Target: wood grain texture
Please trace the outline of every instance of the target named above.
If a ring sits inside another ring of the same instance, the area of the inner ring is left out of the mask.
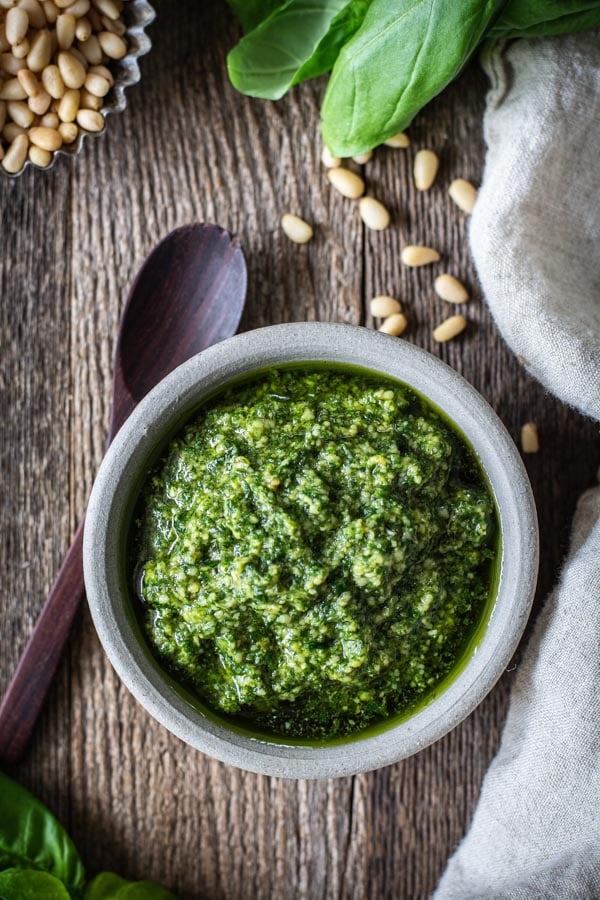
[[[434,348],[430,328],[447,310],[431,289],[434,275],[446,266],[479,293],[468,255],[465,217],[446,200],[446,187],[452,177],[480,178],[484,151],[480,132],[486,82],[476,67],[435,101],[410,129],[413,145],[408,151],[381,150],[365,171],[369,189],[394,210],[394,227],[382,234],[364,233],[355,205],[329,191],[321,166],[317,124],[322,85],[306,85],[278,104],[256,102],[235,94],[226,79],[225,55],[238,29],[220,0],[170,2],[159,0],[153,53],[142,62],[142,84],[130,92],[127,113],[111,120],[107,135],[89,143],[73,167],[66,159],[51,173],[28,172],[16,182],[0,181],[1,256],[0,261],[0,475],[2,559],[0,689],[5,686],[85,504],[101,457],[108,423],[112,356],[121,306],[136,270],[153,245],[171,229],[192,220],[213,220],[240,234],[249,263],[249,298],[243,328],[304,318],[368,323],[367,302],[375,292],[401,295],[411,324],[405,338],[428,348],[462,372],[493,405],[515,438],[524,419],[538,422],[543,451],[527,460],[538,505],[543,540],[539,602],[552,584],[568,542],[568,529],[578,494],[592,483],[599,455],[593,425],[545,394],[525,373],[501,340],[484,305],[478,299],[468,307],[469,330],[458,342]],[[90,873],[103,867],[164,882],[185,898],[292,900],[301,898],[424,898],[432,891],[447,858],[469,823],[483,776],[499,742],[512,677],[510,671],[469,719],[437,744],[405,762],[374,773],[323,783],[293,782],[256,776],[222,765],[188,748],[161,728],[133,700],[108,665],[85,610],[80,617],[29,755],[13,773],[47,803],[71,830]],[[414,147],[437,149],[442,161],[437,184],[425,195],[415,193],[410,176]],[[399,250],[405,241],[431,243],[444,254],[440,266],[412,272],[399,265]],[[282,211],[296,212],[317,225],[314,242],[299,248],[283,238],[277,224]]]

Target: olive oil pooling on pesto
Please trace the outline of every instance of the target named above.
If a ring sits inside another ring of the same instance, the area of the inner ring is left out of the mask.
[[[471,449],[455,430],[406,385],[358,370],[297,367],[271,370],[230,388],[207,403],[171,443],[143,489],[134,524],[132,548],[141,621],[155,655],[173,675],[216,711],[254,728],[287,738],[324,739],[347,735],[392,716],[410,711],[454,668],[482,614],[491,588],[496,526],[494,502]]]

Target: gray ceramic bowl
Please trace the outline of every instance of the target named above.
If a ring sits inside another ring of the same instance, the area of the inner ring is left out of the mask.
[[[347,325],[305,323],[269,327],[237,336],[194,357],[161,382],[137,408],[114,441],[100,469],[89,504],[84,541],[85,577],[89,604],[98,635],[116,671],[139,702],[165,727],[194,747],[228,763],[256,772],[286,777],[321,778],[353,774],[384,766],[417,752],[445,734],[474,710],[504,671],[520,639],[530,610],[536,581],[538,558],[537,518],[530,485],[520,457],[507,431],[485,400],[453,370],[418,347],[374,331]],[[442,692],[416,714],[373,735],[319,747],[282,744],[249,735],[208,714],[171,680],[151,655],[137,623],[125,577],[124,546],[133,503],[146,474],[167,440],[208,396],[234,378],[274,365],[310,361],[348,363],[395,377],[416,389],[447,414],[468,438],[486,472],[495,495],[501,528],[501,562],[498,590],[489,619],[466,664]]]

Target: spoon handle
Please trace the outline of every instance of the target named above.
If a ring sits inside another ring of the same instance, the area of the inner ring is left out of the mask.
[[[16,763],[24,754],[67,642],[75,616],[84,595],[84,585],[82,555],[84,522],[84,518],[79,524],[70,547],[31,634],[0,706],[0,760],[5,763]]]

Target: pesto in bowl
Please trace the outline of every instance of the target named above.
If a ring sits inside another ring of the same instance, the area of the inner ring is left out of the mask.
[[[130,541],[131,572],[141,624],[156,657],[172,675],[218,713],[258,731],[288,739],[326,740],[351,735],[417,708],[460,663],[473,632],[481,621],[492,587],[498,532],[494,500],[477,460],[464,438],[425,400],[399,381],[349,368],[275,368],[224,390],[205,404],[168,447],[141,492]]]

